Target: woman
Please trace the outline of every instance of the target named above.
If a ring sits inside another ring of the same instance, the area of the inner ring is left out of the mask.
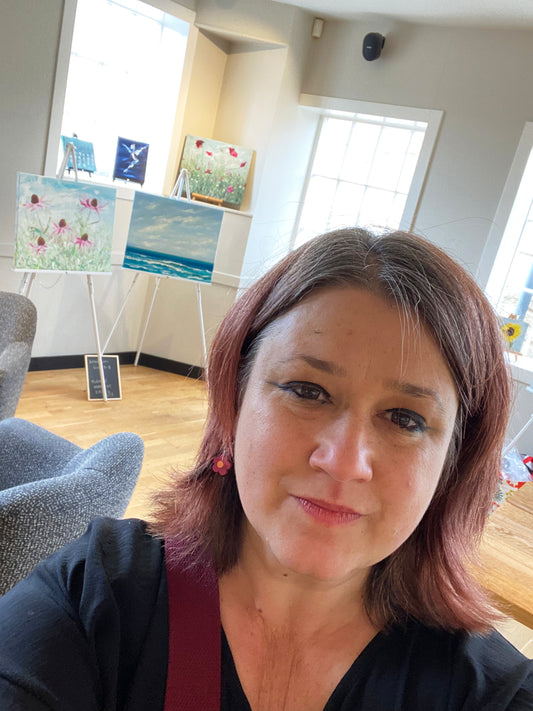
[[[394,233],[378,237],[361,230],[340,230],[315,239],[287,256],[244,294],[227,315],[212,345],[208,373],[210,407],[205,434],[195,469],[157,497],[157,513],[148,533],[142,522],[96,522],[82,539],[51,557],[0,601],[0,694],[9,709],[207,709],[267,711],[361,710],[519,710],[533,708],[533,672],[530,663],[490,628],[497,614],[468,572],[497,484],[499,460],[509,407],[509,385],[498,322],[479,288],[457,264],[434,246],[410,234]]]

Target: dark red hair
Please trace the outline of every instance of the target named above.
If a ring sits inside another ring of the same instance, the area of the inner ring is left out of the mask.
[[[382,625],[413,617],[429,625],[452,629],[483,631],[497,614],[470,572],[479,540],[497,485],[501,451],[510,407],[510,383],[498,320],[479,287],[468,273],[440,249],[420,238],[400,231],[377,236],[361,229],[345,229],[322,235],[290,253],[241,296],[226,315],[212,343],[207,371],[209,407],[206,429],[194,469],[186,475],[176,475],[172,488],[157,494],[153,532],[166,536],[180,536],[185,554],[212,558],[220,575],[231,568],[238,561],[243,515],[233,471],[223,478],[211,471],[214,456],[231,453],[237,414],[255,352],[266,327],[315,290],[332,286],[364,288],[394,303],[406,317],[406,328],[420,321],[433,336],[452,374],[459,400],[455,430],[437,490],[420,524],[406,542],[372,569],[367,582],[366,607],[371,619]]]

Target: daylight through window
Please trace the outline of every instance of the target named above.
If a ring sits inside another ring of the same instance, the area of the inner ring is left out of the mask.
[[[118,136],[149,145],[144,190],[162,193],[176,111],[189,27],[187,22],[138,0],[78,0],[61,131],[66,136],[76,135],[81,141],[93,142],[96,166],[95,181],[112,182]],[[63,152],[60,146],[60,159]]]
[[[295,235],[295,247],[321,232],[347,225],[371,226],[398,229],[400,225],[422,147],[428,122],[359,113],[348,117],[322,116],[318,127],[318,137]]]

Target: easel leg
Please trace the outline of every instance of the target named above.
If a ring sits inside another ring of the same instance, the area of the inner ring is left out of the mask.
[[[161,277],[157,276],[155,284],[153,294],[150,306],[145,322],[142,334],[138,345],[134,366],[137,366],[138,364],[143,343],[154,304],[158,289],[160,285]]]
[[[202,339],[204,358],[204,366],[207,371],[207,350],[204,319],[203,317],[202,300],[201,293],[200,284],[197,283],[196,285],[198,306],[199,310]]]
[[[87,276],[87,281],[91,306],[97,351],[98,362],[103,398],[106,403],[108,401],[107,394],[102,356],[97,320],[96,308],[94,296],[94,288],[91,274]]]
[[[120,319],[125,308],[132,291],[139,276],[140,272],[136,272],[133,280],[129,288],[121,308],[117,317],[113,325],[106,341],[101,352],[105,353],[107,349],[109,342],[116,327]]]
[[[19,294],[28,297],[30,293],[32,285],[35,278],[35,272],[25,272],[19,288]]]

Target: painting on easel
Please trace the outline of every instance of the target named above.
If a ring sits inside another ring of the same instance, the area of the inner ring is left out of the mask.
[[[528,328],[528,323],[524,320],[518,318],[514,313],[506,317],[501,316],[501,330],[505,341],[508,347],[511,352],[520,354]]]
[[[51,271],[93,273],[111,273],[111,254],[116,192],[114,188],[23,173],[18,173],[14,269],[24,271]]]
[[[118,179],[139,183],[144,185],[148,156],[149,144],[120,137],[118,137],[114,169],[113,176],[113,180]]]
[[[211,283],[215,258],[224,210],[215,207],[137,192],[135,196],[123,264],[125,268],[204,283]]]
[[[238,208],[241,204],[244,196],[253,150],[235,145],[191,135],[186,135],[180,169],[187,169],[189,174],[190,188],[194,198],[200,200],[207,197],[218,199],[232,208]]]

